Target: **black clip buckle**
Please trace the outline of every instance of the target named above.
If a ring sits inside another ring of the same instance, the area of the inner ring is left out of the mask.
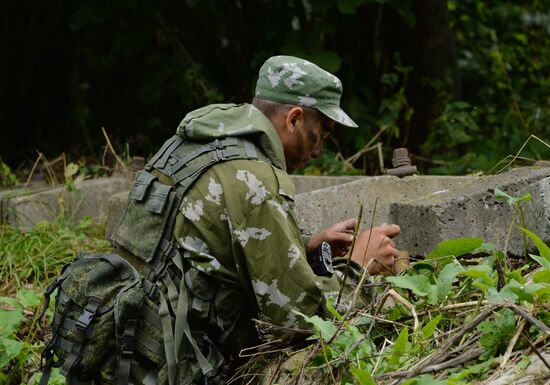
[[[121,339],[121,355],[127,357],[133,356],[135,348],[135,332],[136,320],[132,319],[133,320],[128,320]]]
[[[74,325],[81,331],[85,333],[94,318],[100,303],[99,299],[95,297],[90,297],[89,301],[84,310]]]

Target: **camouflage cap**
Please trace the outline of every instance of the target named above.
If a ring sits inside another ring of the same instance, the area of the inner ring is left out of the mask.
[[[283,103],[315,108],[336,122],[349,127],[357,127],[356,123],[340,108],[340,100],[342,92],[342,83],[337,77],[314,64],[306,60],[290,56],[275,56],[266,60],[260,69],[255,94],[257,98]]]

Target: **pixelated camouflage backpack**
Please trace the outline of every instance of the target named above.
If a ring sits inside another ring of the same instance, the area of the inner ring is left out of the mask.
[[[51,337],[42,355],[44,372],[40,385],[47,384],[51,367],[60,367],[69,384],[128,384],[167,385],[200,383],[224,384],[222,367],[224,358],[206,334],[190,330],[187,320],[189,302],[182,256],[171,238],[178,208],[187,190],[204,171],[218,162],[234,159],[268,159],[246,138],[223,138],[208,142],[189,142],[176,135],[168,140],[142,171],[138,172],[129,196],[128,206],[112,238],[118,254],[89,255],[80,258],[65,267],[60,275],[45,293],[47,299],[57,290]]]
[[[86,383],[103,384],[128,383],[129,365],[134,348],[133,339],[135,335],[138,317],[141,311],[145,295],[139,273],[127,262],[116,254],[97,254],[93,255],[83,255],[63,268],[62,272],[45,291],[46,300],[39,319],[48,307],[50,296],[57,291],[53,320],[51,324],[51,337],[42,354],[44,372],[39,384],[47,384],[52,367],[59,367],[62,374],[66,376],[68,384],[81,384]]]

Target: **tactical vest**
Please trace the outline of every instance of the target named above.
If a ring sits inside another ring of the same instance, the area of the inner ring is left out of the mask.
[[[194,276],[184,267],[184,259],[179,247],[172,239],[174,226],[181,202],[187,191],[205,170],[219,162],[237,159],[251,159],[272,163],[249,139],[229,137],[208,142],[189,142],[177,134],[166,142],[143,170],[137,173],[126,210],[112,237],[117,254],[103,254],[83,256],[64,267],[62,272],[45,291],[46,300],[41,315],[45,313],[50,295],[57,291],[52,327],[52,336],[42,354],[44,372],[39,385],[47,385],[52,367],[59,367],[70,385],[88,385],[105,384],[128,385],[132,379],[134,384],[158,385],[195,384],[225,384],[222,367],[225,363],[225,359],[207,333],[190,329],[188,313],[193,296],[192,285],[200,285],[201,277]],[[206,301],[214,298],[204,289],[201,298]]]
[[[212,344],[207,335],[199,333],[199,343],[191,332],[187,320],[187,314],[190,297],[185,278],[186,274],[178,246],[172,239],[175,220],[183,198],[188,190],[204,171],[219,162],[238,159],[251,159],[272,163],[249,139],[229,137],[204,143],[186,141],[178,134],[169,139],[137,175],[130,193],[127,209],[112,237],[120,255],[124,257],[144,276],[147,281],[155,283],[159,287],[158,310],[162,331],[169,385],[182,375],[177,368],[181,360],[191,358],[199,363],[203,375],[217,371],[223,360],[219,353],[213,355]],[[205,357],[205,339],[210,347],[206,348],[210,353],[209,360]],[[184,344],[194,349],[178,348]]]

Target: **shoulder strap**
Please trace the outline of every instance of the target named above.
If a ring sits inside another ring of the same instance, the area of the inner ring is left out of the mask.
[[[162,149],[153,158],[149,163],[150,167],[169,177],[173,185],[179,189],[183,189],[181,193],[185,193],[197,178],[207,169],[217,163],[229,160],[238,159],[256,159],[269,162],[269,158],[262,154],[252,141],[244,138],[230,137],[218,139],[208,143],[200,143],[181,141],[175,141],[169,140],[170,144],[167,149]],[[164,154],[159,157],[157,155],[162,152]]]

